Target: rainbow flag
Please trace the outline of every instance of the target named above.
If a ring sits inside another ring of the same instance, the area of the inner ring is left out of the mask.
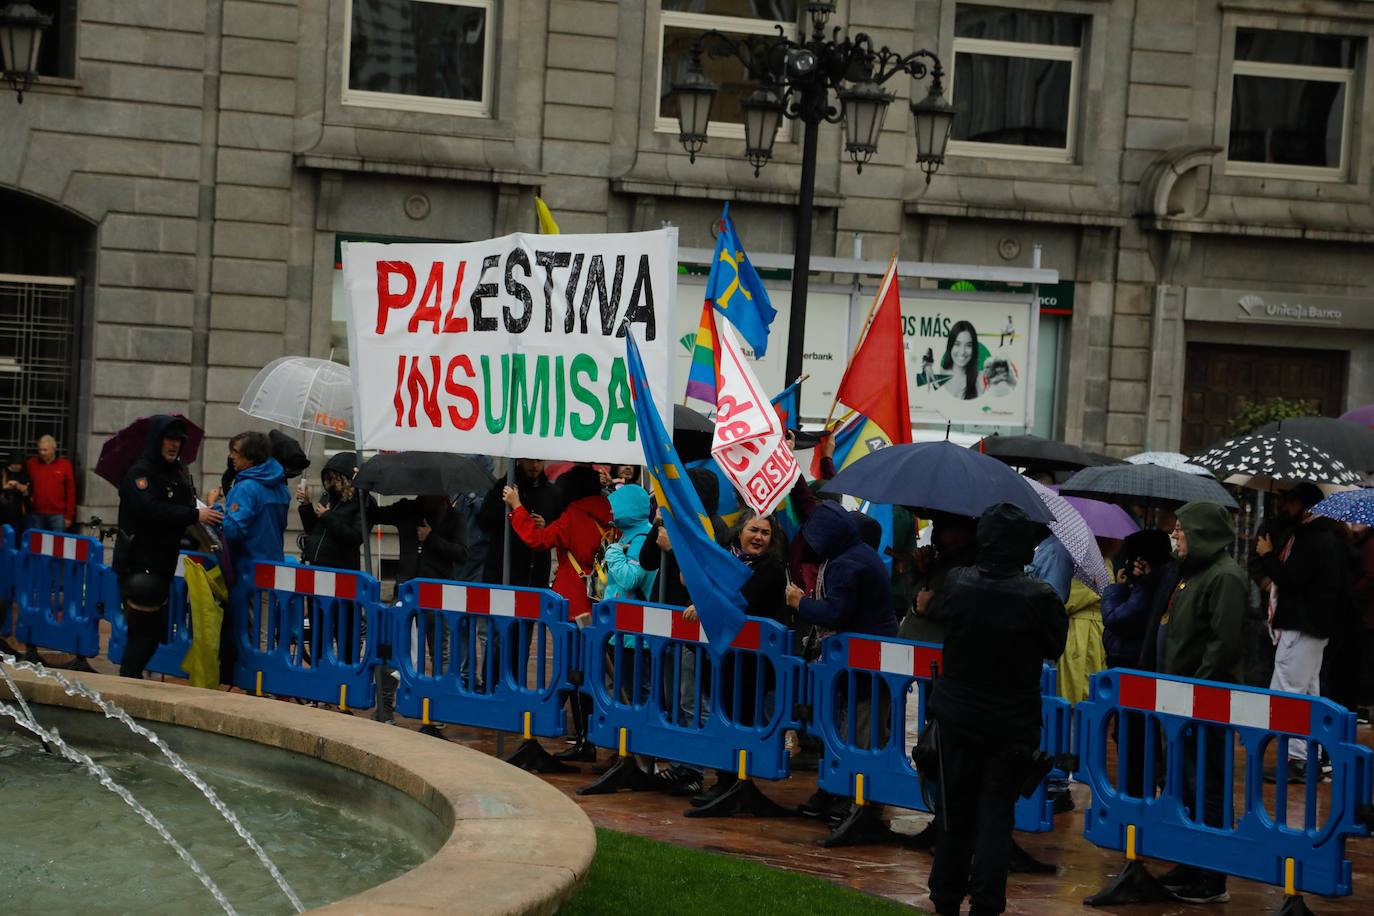
[[[708,300],[703,306],[701,319],[694,342],[685,396],[708,403],[715,410],[717,395],[717,375],[719,363],[719,348],[712,304]]]

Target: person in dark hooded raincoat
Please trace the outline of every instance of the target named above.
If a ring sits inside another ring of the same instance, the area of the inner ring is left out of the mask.
[[[179,457],[188,432],[182,419],[161,415],[149,418],[144,452],[126,473],[121,484],[113,567],[118,576],[128,636],[119,674],[139,679],[167,631],[167,603],[185,529],[193,524],[218,523],[223,516],[211,507],[197,508],[196,492],[189,472]]]
[[[862,540],[858,524],[848,511],[836,503],[820,502],[802,527],[802,537],[822,562],[817,578],[816,597],[808,598],[797,585],[788,585],[787,600],[800,619],[828,630],[877,636],[896,636],[897,630],[888,572],[878,552]]]
[[[1041,664],[1058,659],[1066,644],[1068,621],[1063,604],[1051,586],[1025,572],[1037,545],[1049,532],[1016,506],[1002,502],[987,509],[977,524],[977,565],[952,569],[945,582],[945,599],[937,612],[945,627],[942,668],[932,688],[929,709],[939,731],[942,813],[929,885],[937,914],[958,914],[966,893],[971,899],[970,913],[1000,913],[1004,911],[1015,803],[1041,736]]]
[[[300,502],[298,509],[304,532],[301,548],[301,561],[309,564],[333,568],[356,570],[361,568],[360,551],[364,537],[361,515],[360,495],[351,483],[356,470],[356,455],[352,452],[342,452],[331,457],[321,472],[321,481],[327,496],[317,505],[307,501],[303,488],[298,495]]]

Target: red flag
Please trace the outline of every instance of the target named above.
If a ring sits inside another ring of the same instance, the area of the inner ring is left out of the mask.
[[[890,264],[877,297],[878,305],[863,340],[846,369],[836,395],[836,400],[866,416],[880,427],[895,445],[912,442],[899,289],[894,258]]]

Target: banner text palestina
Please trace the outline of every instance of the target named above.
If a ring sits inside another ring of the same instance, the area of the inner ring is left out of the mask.
[[[528,332],[537,311],[532,287],[542,293],[543,333],[555,334],[555,298],[558,305],[561,333],[624,337],[633,323],[644,325],[644,340],[651,343],[656,337],[654,294],[648,254],[638,256],[633,278],[627,276],[626,256],[535,250],[533,267],[525,249],[515,248],[504,254],[484,256],[475,283],[468,294],[465,313],[460,313],[467,262],[432,261],[422,288],[416,266],[407,261],[376,261],[377,312],[375,334],[385,335],[393,312],[409,311],[407,333],[449,334],[503,330],[514,335]],[[400,280],[400,288],[393,291],[393,280]]]

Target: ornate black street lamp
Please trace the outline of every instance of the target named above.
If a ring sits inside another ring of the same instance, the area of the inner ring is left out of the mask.
[[[22,104],[23,95],[37,76],[38,58],[43,30],[51,24],[52,18],[39,12],[27,2],[13,2],[0,9],[0,73],[18,93],[18,103]]]
[[[916,162],[925,173],[927,182],[943,162],[955,110],[943,96],[943,67],[937,55],[926,49],[903,55],[886,47],[877,48],[866,33],[842,37],[838,26],[827,37],[826,27],[836,2],[807,2],[811,35],[793,41],[779,25],[777,35],[732,37],[714,30],[703,33],[693,42],[687,74],[671,86],[678,104],[680,139],[692,162],[708,140],[711,106],[719,88],[703,73],[702,56],[738,58],[757,90],[739,103],[744,115],[746,157],[758,174],[771,158],[777,131],[784,118],[803,122],[802,169],[795,233],[795,245],[786,375],[789,381],[802,375],[802,367],[819,124],[844,122],[846,151],[860,170],[875,155],[886,112],[895,96],[881,86],[901,73],[919,81],[930,76],[930,91],[922,101],[910,103],[917,143]]]

